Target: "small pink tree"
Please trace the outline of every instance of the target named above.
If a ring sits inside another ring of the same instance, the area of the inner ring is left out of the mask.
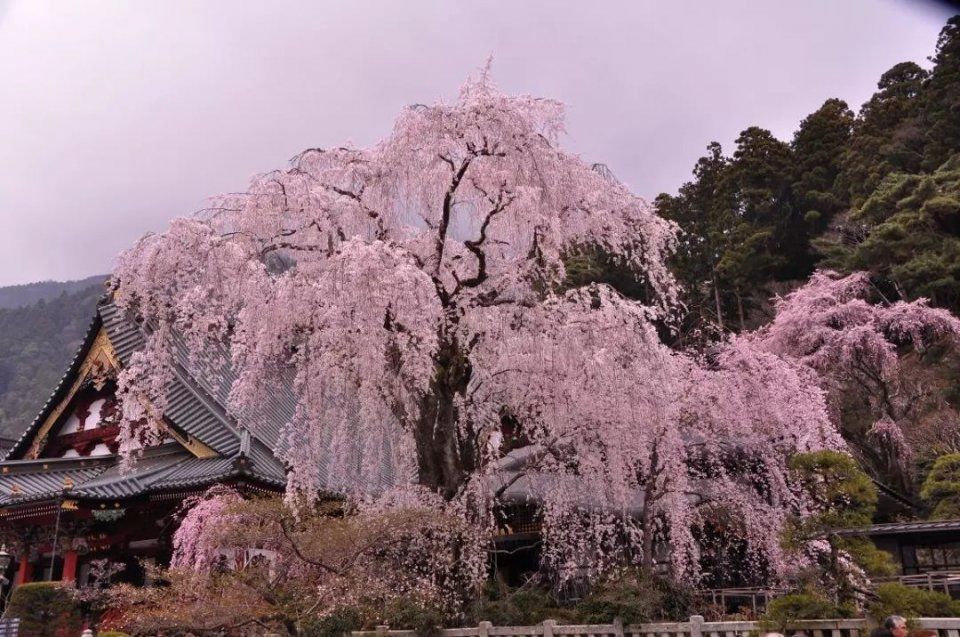
[[[247,193],[224,196],[203,218],[174,221],[167,233],[146,237],[122,256],[114,278],[118,302],[153,328],[149,342],[120,380],[128,422],[123,439],[132,452],[155,436],[174,333],[188,342],[199,374],[215,377],[226,342],[239,379],[232,386],[230,408],[239,421],[255,430],[275,393],[292,383],[297,411],[286,427],[282,453],[290,465],[289,494],[315,494],[320,486],[367,497],[386,486],[438,495],[483,529],[493,524],[492,512],[509,498],[534,498],[543,506],[546,561],[563,574],[596,573],[623,561],[653,567],[656,534],[671,548],[663,557],[679,572],[696,572],[695,528],[707,510],[723,510],[743,521],[741,529],[760,561],[781,564],[775,533],[782,523],[789,492],[785,460],[791,453],[840,445],[827,419],[823,398],[804,368],[739,340],[724,349],[713,369],[666,348],[658,338],[653,322],[668,320],[677,306],[677,287],[664,261],[674,246],[674,227],[620,183],[559,148],[564,108],[556,101],[503,95],[483,72],[465,85],[455,103],[412,107],[401,113],[390,136],[371,149],[309,149],[293,159],[291,168],[257,177]],[[648,299],[634,303],[603,284],[566,289],[565,258],[599,250],[644,282]],[[533,452],[511,474],[502,432],[506,422]]]
[[[164,576],[189,579],[215,570],[220,577],[216,583],[202,582],[198,588],[239,588],[260,598],[272,611],[260,615],[296,617],[298,622],[328,616],[346,608],[363,613],[365,623],[383,623],[385,609],[400,602],[411,602],[456,618],[475,597],[475,582],[486,574],[486,550],[475,526],[467,522],[454,503],[443,503],[437,495],[412,497],[409,491],[386,493],[377,503],[356,505],[343,501],[329,501],[292,510],[278,497],[244,499],[234,490],[215,486],[186,505],[187,509],[174,536],[174,551],[171,568]],[[235,560],[236,552],[256,550],[263,560]],[[170,620],[182,616],[178,608],[169,609]],[[170,605],[161,601],[153,606],[160,608]]]
[[[815,371],[819,382],[828,395],[832,418],[839,424],[863,461],[877,473],[896,476],[899,487],[909,493],[914,487],[911,468],[912,450],[907,435],[929,406],[930,395],[938,391],[923,375],[905,372],[904,361],[907,353],[922,356],[932,345],[945,341],[955,344],[960,336],[960,321],[947,311],[930,307],[925,300],[889,303],[873,287],[867,274],[862,272],[844,276],[831,272],[816,272],[807,284],[776,302],[776,315],[772,323],[747,337],[756,347],[798,362]]]

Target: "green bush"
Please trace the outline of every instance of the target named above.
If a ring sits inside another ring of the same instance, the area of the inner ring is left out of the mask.
[[[813,592],[799,592],[782,596],[769,602],[765,614],[761,620],[761,626],[764,630],[784,633],[793,622],[800,620],[845,618],[853,615],[852,609],[838,606],[821,595]]]
[[[82,620],[79,608],[73,597],[71,587],[59,582],[38,582],[22,584],[14,590],[5,617],[20,618],[20,637],[59,637],[63,635],[80,635]]]
[[[670,579],[632,569],[614,575],[599,583],[588,596],[574,607],[577,619],[584,623],[608,623],[618,616],[626,625],[657,620],[684,620],[694,612],[693,594],[691,590]]]
[[[111,631],[100,631],[97,633],[97,637],[130,637],[128,634],[120,631],[115,631],[109,630]]]
[[[444,615],[440,610],[430,606],[424,606],[411,599],[404,598],[395,600],[386,607],[383,615],[384,623],[392,628],[412,630],[420,637],[435,637],[439,634],[445,619]]]
[[[301,627],[300,634],[304,637],[341,637],[345,633],[363,628],[363,622],[359,610],[352,608],[344,608],[320,620],[312,620]]]
[[[573,616],[571,609],[561,607],[553,596],[541,589],[528,587],[513,589],[492,580],[487,583],[482,600],[477,603],[468,617],[468,622],[475,625],[480,621],[488,621],[495,625],[533,625],[548,619],[554,619],[559,621],[572,620]]]
[[[900,615],[913,618],[918,617],[955,617],[960,616],[960,600],[954,600],[949,596],[943,593],[909,587],[898,583],[881,584],[877,589],[877,598],[871,602],[868,609],[871,616],[880,620],[890,615]]]
[[[960,453],[942,455],[937,458],[921,489],[921,497],[932,510],[931,519],[948,519],[960,516]]]

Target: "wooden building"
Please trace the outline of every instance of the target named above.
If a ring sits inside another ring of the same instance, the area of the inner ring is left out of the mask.
[[[129,468],[122,467],[118,452],[119,416],[114,395],[118,373],[144,341],[144,334],[108,300],[103,299],[77,355],[39,414],[0,462],[0,538],[15,558],[6,575],[14,586],[28,581],[61,580],[86,585],[95,576],[97,560],[105,559],[125,565],[118,579],[142,585],[146,577],[142,564],[169,561],[177,508],[184,499],[219,483],[232,484],[242,491],[258,493],[283,491],[287,472],[275,454],[281,427],[294,406],[288,401],[278,401],[276,419],[251,434],[229,417],[224,407],[229,384],[214,388],[191,373],[185,350],[180,347],[172,381],[168,384],[164,441],[144,451],[142,458]]]
[[[865,528],[840,531],[839,535],[862,535],[870,538],[878,548],[891,553],[899,564],[902,576],[914,576],[944,573],[960,573],[960,520],[941,520],[937,521],[919,521],[876,524]]]

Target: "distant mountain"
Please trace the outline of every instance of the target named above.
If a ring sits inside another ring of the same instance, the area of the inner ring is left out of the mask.
[[[91,276],[84,279],[72,281],[45,281],[5,287],[0,287],[0,308],[21,308],[38,302],[42,300],[51,300],[63,293],[71,293],[86,289],[94,285],[101,285],[109,276],[104,274]]]
[[[93,317],[97,300],[104,292],[105,275],[69,282],[45,282],[0,288],[0,437],[18,437],[34,418],[53,390],[79,346]]]

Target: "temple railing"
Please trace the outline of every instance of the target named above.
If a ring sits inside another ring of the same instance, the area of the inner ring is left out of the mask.
[[[960,588],[960,571],[933,571],[917,574],[873,578],[872,582],[875,586],[884,583],[893,582],[916,588],[945,593],[949,595],[956,595]]]
[[[692,616],[688,621],[683,622],[625,625],[621,623],[586,625],[563,625],[551,620],[532,626],[495,626],[488,622],[482,622],[476,627],[439,630],[439,637],[748,637],[779,628],[767,626],[753,621],[708,622],[701,616]],[[800,632],[808,637],[866,637],[876,623],[865,619],[838,619],[834,620],[802,620],[789,623],[784,630],[789,636]],[[915,627],[937,632],[938,637],[960,637],[960,618],[919,618]],[[374,631],[352,631],[352,637],[417,637],[416,630],[392,630],[387,626],[380,626]]]

